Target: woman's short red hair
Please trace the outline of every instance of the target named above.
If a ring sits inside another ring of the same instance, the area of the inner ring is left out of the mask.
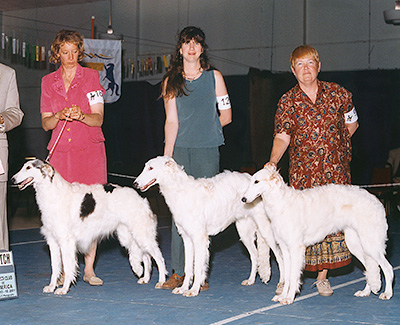
[[[300,59],[308,56],[312,57],[318,64],[320,62],[318,53],[316,49],[310,46],[306,45],[301,45],[294,49],[290,57],[291,66],[294,67],[294,64],[297,59]]]

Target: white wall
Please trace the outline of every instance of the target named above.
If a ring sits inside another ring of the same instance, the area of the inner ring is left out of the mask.
[[[319,50],[325,71],[377,69],[398,69],[400,65],[397,59],[400,48],[400,26],[386,25],[383,18],[383,10],[394,8],[394,0],[246,0],[113,0],[113,27],[116,33],[124,36],[124,47],[125,57],[171,52],[174,47],[177,32],[187,25],[197,25],[204,29],[210,48],[210,53],[214,63],[225,75],[236,74],[246,74],[249,67],[278,71],[288,71],[288,58],[292,49],[305,41]],[[3,13],[3,30],[9,35],[13,33],[49,46],[57,31],[63,28],[76,29],[89,38],[91,33],[91,16],[95,16],[96,32],[105,32],[108,24],[109,1],[99,1],[85,4],[7,12]],[[305,7],[306,22],[303,20]]]
[[[225,75],[246,75],[250,67],[278,72],[289,70],[289,55],[294,48],[305,41],[319,49],[323,71],[365,70],[370,69],[400,69],[399,55],[400,51],[400,26],[386,25],[383,16],[383,10],[394,9],[394,0],[201,0],[113,0],[112,23],[115,33],[123,35],[124,59],[133,58],[139,55],[143,56],[171,53],[175,45],[177,32],[187,25],[198,25],[205,31],[210,49],[209,53],[213,64]],[[6,12],[2,13],[2,31],[9,35],[15,34],[21,39],[49,47],[57,31],[63,28],[74,29],[89,37],[91,33],[91,17],[95,16],[96,33],[105,32],[108,24],[109,1],[98,1],[85,4]],[[24,120],[25,127],[40,127],[39,105],[40,89],[40,78],[49,71],[28,69],[20,65],[13,65],[17,70],[22,106],[27,114]],[[160,80],[161,74],[148,79]],[[11,63],[0,57],[0,62]]]

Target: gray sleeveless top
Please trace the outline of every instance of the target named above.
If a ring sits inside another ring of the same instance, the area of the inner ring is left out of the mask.
[[[224,144],[224,139],[216,105],[217,104],[215,90],[215,84],[214,71],[203,71],[201,75],[198,79],[191,81],[185,81],[186,90],[185,91],[188,96],[184,95],[176,98],[176,102],[178,115],[179,125],[178,133],[175,146],[187,148],[204,148],[217,147]]]

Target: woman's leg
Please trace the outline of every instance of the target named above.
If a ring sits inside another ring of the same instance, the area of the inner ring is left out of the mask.
[[[84,278],[83,278],[85,282],[89,283],[91,285],[96,286],[103,285],[103,281],[95,275],[94,268],[94,264],[96,256],[97,246],[97,241],[94,241],[91,246],[88,253],[85,256],[85,261]]]

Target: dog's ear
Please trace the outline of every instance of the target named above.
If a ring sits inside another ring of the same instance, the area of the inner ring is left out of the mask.
[[[45,163],[44,163],[40,170],[41,170],[42,175],[45,177],[49,177],[52,182],[55,172],[54,168],[49,164]]]
[[[271,176],[270,180],[274,182],[274,184],[279,184],[284,183],[282,176],[277,172],[276,172]]]
[[[168,157],[168,158],[165,164],[166,166],[173,169],[176,168],[177,164],[172,158]]]

